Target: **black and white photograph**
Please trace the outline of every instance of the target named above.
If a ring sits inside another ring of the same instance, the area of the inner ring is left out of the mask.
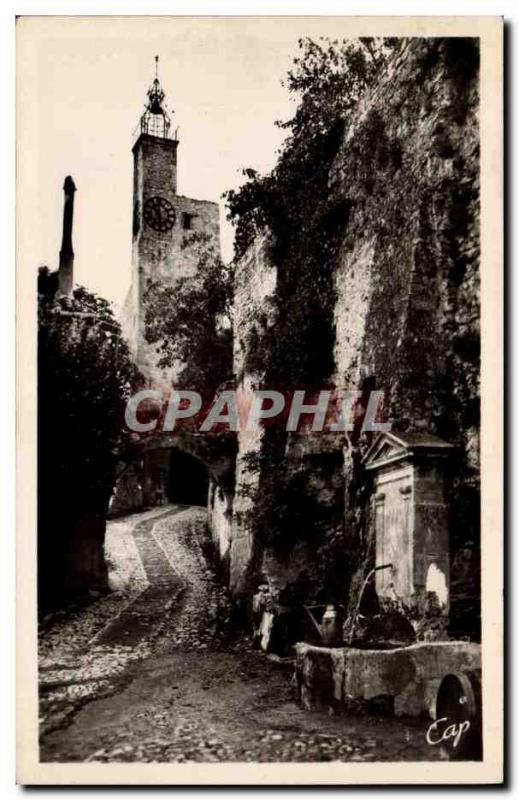
[[[17,19],[18,452],[26,484],[18,483],[19,659],[19,781],[23,783],[495,783],[502,780],[502,668],[501,347],[501,17],[426,18],[296,17],[21,17]]]

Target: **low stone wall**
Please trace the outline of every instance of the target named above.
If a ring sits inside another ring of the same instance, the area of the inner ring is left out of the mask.
[[[435,716],[435,699],[440,680],[448,673],[481,668],[481,648],[478,644],[459,641],[446,642],[422,643],[390,650],[364,650],[352,648],[324,648],[301,643],[296,644],[296,676],[301,702],[306,708],[325,707],[347,711],[376,700],[392,702],[395,716]]]

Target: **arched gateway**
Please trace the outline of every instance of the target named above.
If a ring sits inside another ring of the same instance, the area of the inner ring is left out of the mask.
[[[196,436],[168,437],[158,437],[136,449],[119,466],[109,509],[110,516],[115,516],[169,503],[188,505],[208,506],[217,488],[221,496],[231,494],[234,477],[235,442],[230,439],[225,448],[215,448],[205,439]]]

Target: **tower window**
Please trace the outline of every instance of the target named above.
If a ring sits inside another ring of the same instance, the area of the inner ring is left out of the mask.
[[[182,226],[184,230],[189,230],[193,229],[193,226],[194,214],[183,212],[182,217]]]

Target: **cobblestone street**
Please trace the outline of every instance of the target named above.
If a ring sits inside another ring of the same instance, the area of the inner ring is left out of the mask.
[[[444,751],[426,744],[427,721],[407,722],[380,717],[349,717],[305,712],[296,701],[291,669],[269,660],[264,654],[252,650],[247,639],[230,633],[228,598],[206,560],[205,511],[194,507],[170,506],[108,523],[107,556],[114,593],[96,599],[85,608],[67,611],[47,621],[40,634],[40,752],[42,761],[118,761],[173,762],[236,761],[431,760],[447,758]]]

